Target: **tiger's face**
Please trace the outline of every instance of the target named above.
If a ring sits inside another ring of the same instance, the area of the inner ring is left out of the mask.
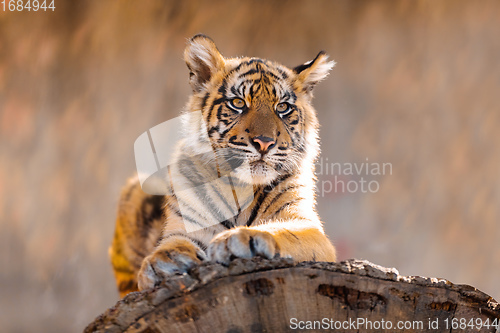
[[[253,58],[235,58],[227,59],[222,56],[211,39],[202,35],[197,35],[191,39],[185,53],[185,59],[190,72],[193,95],[190,102],[189,110],[202,110],[203,121],[198,124],[199,141],[194,144],[210,144],[215,152],[220,152],[225,160],[235,167],[235,176],[245,183],[260,185],[269,184],[279,177],[298,172],[305,162],[312,162],[318,153],[317,120],[315,112],[311,104],[313,86],[325,77],[333,66],[334,62],[327,62],[327,56],[322,52],[312,61],[292,69],[268,60]]]

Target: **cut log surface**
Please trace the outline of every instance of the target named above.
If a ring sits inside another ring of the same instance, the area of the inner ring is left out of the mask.
[[[158,288],[130,294],[100,316],[86,328],[84,332],[225,332],[229,333],[246,332],[332,331],[341,332],[500,332],[496,325],[500,319],[500,305],[489,296],[474,288],[466,285],[455,285],[445,279],[400,276],[396,269],[378,266],[367,261],[351,260],[338,263],[308,262],[296,264],[287,259],[267,260],[256,258],[252,260],[236,259],[227,267],[217,264],[207,264],[194,268],[187,274],[171,278]]]

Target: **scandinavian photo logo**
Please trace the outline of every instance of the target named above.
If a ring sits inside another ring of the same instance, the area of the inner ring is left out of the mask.
[[[377,193],[380,189],[380,178],[388,175],[392,175],[393,171],[393,167],[391,163],[370,162],[366,157],[364,162],[329,162],[329,159],[321,157],[316,164],[316,173],[318,180],[317,192],[323,197],[328,194],[333,193]]]

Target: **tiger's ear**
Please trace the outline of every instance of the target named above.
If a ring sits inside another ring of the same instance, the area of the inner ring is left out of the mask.
[[[303,85],[305,92],[311,92],[314,86],[328,75],[331,69],[334,67],[335,63],[334,61],[328,61],[328,56],[324,51],[320,51],[316,57],[312,60],[294,68],[293,70],[297,75],[297,81]]]
[[[199,33],[190,39],[184,53],[184,59],[190,71],[190,81],[193,91],[197,92],[201,91],[205,83],[209,81],[213,74],[223,67],[225,62],[224,58],[218,50],[213,40],[206,36]]]

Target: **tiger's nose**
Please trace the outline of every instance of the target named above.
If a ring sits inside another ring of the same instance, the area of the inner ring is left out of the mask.
[[[276,144],[275,140],[269,137],[263,136],[257,136],[251,139],[252,143],[257,150],[262,154],[266,153],[276,145]]]

